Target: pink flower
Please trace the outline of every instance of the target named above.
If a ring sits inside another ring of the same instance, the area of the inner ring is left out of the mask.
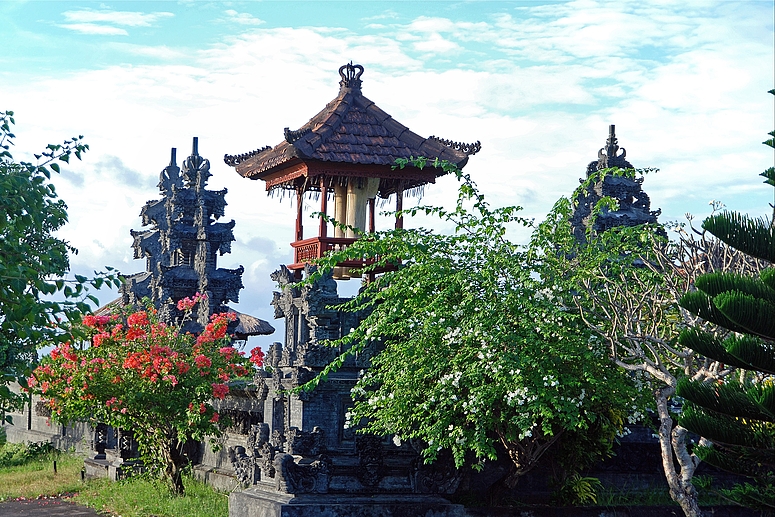
[[[200,354],[195,357],[195,363],[197,367],[201,369],[210,367],[212,364],[212,362],[210,358],[202,354]]]
[[[98,334],[97,334],[92,338],[93,344],[93,346],[98,347],[102,344],[105,339],[110,338],[110,334],[106,332],[102,332]]]
[[[251,350],[250,362],[259,367],[263,366],[264,354],[260,348],[258,347]]]
[[[225,384],[220,384],[212,383],[213,391],[213,398],[224,399],[229,391],[229,387]]]
[[[127,321],[130,326],[140,326],[149,324],[148,316],[146,312],[136,312],[128,317]]]
[[[227,360],[232,358],[236,353],[237,351],[231,346],[227,346],[220,348],[219,351]]]
[[[177,306],[178,310],[183,311],[188,311],[192,309],[196,303],[193,299],[186,297],[187,298],[180,299],[177,304]]]

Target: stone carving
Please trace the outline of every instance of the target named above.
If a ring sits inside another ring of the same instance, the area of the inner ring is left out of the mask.
[[[362,484],[369,487],[373,487],[377,485],[382,477],[383,457],[384,453],[382,445],[382,438],[374,435],[356,435],[356,448],[359,459],[359,466],[358,477]]]
[[[254,423],[260,416],[245,410],[224,408],[223,407],[219,409],[219,413],[223,421],[231,421],[230,425],[226,428],[226,432],[245,435],[248,434]]]
[[[228,455],[238,481],[243,487],[248,487],[254,484],[258,481],[256,474],[256,468],[254,456],[250,456],[246,454],[246,450],[243,446],[229,447]]]
[[[287,449],[290,454],[296,456],[318,456],[325,450],[324,433],[317,425],[312,432],[308,432],[302,431],[295,427],[291,427],[288,434]]]
[[[245,447],[239,446],[229,448],[228,455],[238,481],[244,486],[251,486],[261,479],[269,479],[275,477],[274,458],[276,448],[269,443],[269,425],[265,423],[250,425]]]
[[[256,425],[251,425],[250,432],[248,433],[247,446],[250,449],[255,449],[261,447],[262,444],[269,442],[270,432],[269,425],[265,423],[260,423]]]
[[[363,315],[338,311],[334,307],[346,300],[338,296],[336,282],[330,274],[324,276],[311,285],[301,289],[290,287],[294,280],[293,273],[284,266],[271,275],[281,289],[280,293],[275,291],[272,303],[275,309],[275,318],[285,318],[286,328],[286,344],[283,348],[278,366],[283,367],[297,366],[311,368],[314,374],[338,356],[343,351],[322,345],[325,341],[339,338],[351,328],[356,327]],[[362,355],[355,359],[351,357],[347,359],[346,365],[351,366],[357,365],[364,366],[368,365],[368,358]],[[305,276],[315,272],[314,266],[305,266]]]
[[[254,450],[255,461],[260,470],[261,478],[262,479],[274,478],[276,473],[274,465],[275,452],[275,448],[271,446],[267,441],[258,448]]]
[[[34,412],[36,416],[50,418],[52,414],[52,411],[50,406],[47,402],[42,400],[38,400],[35,404]]]
[[[414,472],[412,481],[414,490],[420,493],[433,494],[453,494],[457,489],[462,479],[462,472],[455,467],[453,458],[448,450],[442,450],[435,461],[431,464],[426,464],[422,457],[418,456],[412,463]],[[416,449],[419,455],[420,449]],[[417,445],[412,443],[413,448]]]
[[[293,456],[289,454],[280,454],[275,461],[275,466],[277,473],[277,490],[284,493],[298,494],[303,493],[327,493],[329,488],[330,468],[330,460],[326,457],[302,463],[296,463]]]

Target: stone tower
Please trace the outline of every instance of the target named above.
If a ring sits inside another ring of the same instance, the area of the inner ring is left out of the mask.
[[[130,231],[133,237],[134,259],[146,258],[146,272],[128,276],[121,290],[123,304],[136,304],[146,297],[158,308],[160,321],[175,322],[182,316],[176,305],[178,300],[200,293],[207,294],[207,299],[199,302],[195,319],[186,323],[185,331],[195,333],[201,330],[213,313],[226,312],[228,302],[237,302],[243,285],[241,279],[243,268],[227,269],[217,267],[217,257],[231,251],[235,222],[215,222],[224,215],[226,189],[219,191],[212,191],[205,188],[210,175],[210,161],[198,155],[198,139],[194,136],[192,154],[184,160],[181,170],[176,163],[176,150],[172,148],[170,164],[162,170],[158,186],[163,198],[147,202],[141,212],[142,224],[151,228],[141,231]],[[268,334],[274,330],[269,324],[246,315],[239,315],[237,327],[247,319],[264,327],[248,334]]]
[[[586,241],[586,232],[589,226],[593,208],[602,197],[610,197],[616,199],[619,206],[617,210],[605,210],[596,217],[593,230],[599,232],[618,226],[634,226],[649,223],[656,223],[661,210],[650,211],[650,198],[642,189],[643,177],[632,178],[607,173],[602,179],[592,184],[587,190],[579,195],[571,219],[571,223],[576,239],[581,242]],[[598,151],[598,159],[589,163],[586,173],[587,178],[579,180],[582,184],[597,171],[608,168],[630,169],[634,167],[625,159],[627,150],[619,147],[614,125],[610,125],[608,138],[605,146]]]

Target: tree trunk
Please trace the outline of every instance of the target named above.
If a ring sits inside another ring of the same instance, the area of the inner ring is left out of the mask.
[[[696,456],[689,454],[686,445],[686,430],[678,426],[673,429],[674,423],[668,409],[668,398],[674,394],[676,388],[669,386],[655,390],[655,395],[660,423],[659,428],[659,438],[663,467],[669,488],[670,497],[680,505],[686,517],[702,517],[703,514],[699,507],[697,497],[697,491],[692,482],[692,477],[700,460]],[[676,469],[674,460],[677,460],[680,468],[680,474]]]
[[[184,486],[182,480],[182,469],[185,463],[185,457],[177,446],[180,445],[176,439],[170,439],[164,449],[163,453],[165,461],[165,474],[166,480],[172,492],[177,495],[184,495]]]

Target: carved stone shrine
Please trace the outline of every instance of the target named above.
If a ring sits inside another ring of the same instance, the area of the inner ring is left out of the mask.
[[[193,297],[197,292],[208,295],[196,305],[196,317],[185,324],[183,331],[199,333],[214,313],[233,312],[227,305],[228,301],[239,302],[239,292],[243,287],[241,279],[244,268],[226,269],[217,267],[217,257],[231,251],[235,222],[215,222],[224,215],[226,190],[212,191],[205,188],[210,175],[210,161],[198,155],[198,139],[194,136],[192,154],[184,160],[181,171],[176,162],[176,150],[172,148],[170,164],[162,170],[158,186],[163,198],[147,202],[141,211],[142,224],[152,228],[141,231],[131,231],[135,259],[146,258],[146,271],[128,276],[121,288],[122,304],[139,304],[143,298],[149,298],[159,312],[159,319],[164,322],[173,323],[180,321],[183,314],[176,308],[177,301],[186,297]],[[245,314],[237,313],[238,319],[228,331],[238,339],[244,340],[251,335],[271,334],[275,329],[266,322]]]
[[[228,331],[238,340],[246,340],[248,336],[274,333],[274,328],[263,320],[231,310],[226,303],[238,301],[243,268],[227,269],[217,267],[217,256],[230,252],[235,222],[221,223],[216,221],[224,215],[226,190],[212,191],[205,188],[210,175],[210,161],[198,155],[198,140],[195,136],[191,155],[185,159],[181,171],[176,162],[176,149],[172,148],[170,164],[162,170],[158,186],[163,198],[147,202],[141,210],[142,223],[151,229],[130,232],[134,239],[134,259],[146,258],[146,271],[126,276],[120,291],[122,296],[94,313],[107,314],[117,305],[141,305],[145,297],[157,308],[160,321],[170,324],[181,324],[184,314],[177,309],[177,301],[198,292],[208,295],[195,306],[195,317],[183,323],[182,332],[200,333],[213,313],[236,312],[237,320],[231,323]],[[118,480],[137,465],[137,445],[129,431],[115,430],[100,423],[94,431],[91,452],[85,462],[85,472],[88,477],[107,477]],[[190,457],[192,452],[200,447],[189,447],[186,451]],[[115,442],[115,447],[105,447],[108,441]],[[202,455],[213,452],[207,449]]]
[[[608,197],[615,198],[619,206],[617,210],[604,209],[596,218],[593,229],[598,233],[617,226],[634,226],[650,223],[655,223],[662,210],[650,211],[650,197],[642,189],[643,177],[629,178],[610,174],[606,174],[602,181],[596,182],[587,192],[580,195],[571,218],[571,223],[576,240],[586,242],[586,232],[589,226],[593,209],[601,198]],[[614,125],[610,125],[606,146],[598,151],[598,159],[589,163],[586,173],[588,178],[598,170],[609,168],[632,169],[633,167],[626,159],[626,149],[619,148]]]

